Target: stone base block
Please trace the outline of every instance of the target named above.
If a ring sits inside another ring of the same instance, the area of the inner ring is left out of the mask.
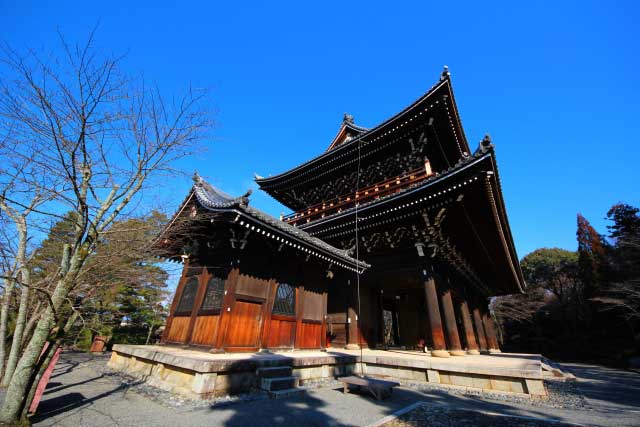
[[[431,383],[440,383],[440,376],[438,371],[429,369],[428,371],[427,369],[427,381]]]
[[[465,351],[461,350],[449,350],[450,355],[453,356],[466,356],[467,354]]]
[[[531,395],[536,396],[546,396],[547,394],[544,384],[542,380],[530,379],[525,379],[526,388],[526,392]]]
[[[478,350],[467,350],[467,354],[472,355],[480,355],[480,351]]]
[[[279,354],[257,356],[237,355],[213,355],[169,348],[119,345],[113,352],[108,364],[112,369],[124,372],[161,389],[195,399],[206,399],[218,396],[248,392],[260,388],[260,369],[277,369],[281,367],[290,371],[290,379],[297,384],[332,382],[335,378],[352,375],[364,375],[398,381],[406,384],[427,383],[468,390],[481,390],[503,393],[513,393],[525,396],[545,396],[546,392],[538,363],[534,363],[514,369],[500,357],[449,357],[449,352],[442,350],[433,350],[431,358],[419,353],[412,355],[405,353],[382,352],[367,350],[361,357],[360,352],[342,353],[336,351],[331,353],[310,352],[308,356],[299,354],[295,356]]]

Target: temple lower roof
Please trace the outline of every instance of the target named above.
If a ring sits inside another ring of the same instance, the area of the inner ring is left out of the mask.
[[[175,220],[194,197],[199,205],[210,211],[235,214],[233,222],[252,231],[263,235],[267,238],[272,238],[282,243],[307,254],[332,263],[343,268],[361,272],[370,266],[366,263],[355,259],[348,255],[347,251],[339,249],[311,235],[305,231],[284,222],[256,208],[249,206],[249,198],[251,191],[240,197],[234,197],[213,186],[196,174],[194,178],[194,184],[191,191],[170,223],[156,240],[157,245],[163,235],[167,234]]]

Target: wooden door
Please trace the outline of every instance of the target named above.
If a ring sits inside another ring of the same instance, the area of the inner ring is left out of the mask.
[[[237,297],[232,306],[224,346],[226,351],[255,351],[259,349],[259,343],[263,306],[263,302]]]

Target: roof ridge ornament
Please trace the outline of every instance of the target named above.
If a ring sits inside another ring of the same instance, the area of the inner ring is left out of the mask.
[[[254,173],[254,180],[260,180],[264,179],[264,177],[255,172]]]
[[[354,124],[354,116],[346,112],[345,112],[343,116],[343,123],[347,123]]]
[[[494,145],[491,138],[489,134],[487,133],[480,142],[477,150],[475,151],[478,152],[485,153],[485,152],[494,147]]]
[[[244,207],[247,207],[249,204],[249,197],[252,193],[253,191],[252,189],[248,189],[248,191],[238,199],[240,199],[240,205]]]
[[[199,174],[197,170],[194,170],[194,173],[192,177],[193,180],[195,185],[200,186],[202,185],[203,179]]]
[[[443,65],[443,70],[441,74],[440,79],[442,81],[450,78],[451,74],[449,71],[449,67],[447,65]]]

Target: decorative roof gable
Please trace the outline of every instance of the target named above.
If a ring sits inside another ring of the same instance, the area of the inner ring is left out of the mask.
[[[370,129],[363,127],[359,126],[354,123],[354,119],[352,115],[345,113],[340,127],[336,135],[327,149],[329,151],[338,146],[344,143],[348,142],[354,138],[368,131]]]

